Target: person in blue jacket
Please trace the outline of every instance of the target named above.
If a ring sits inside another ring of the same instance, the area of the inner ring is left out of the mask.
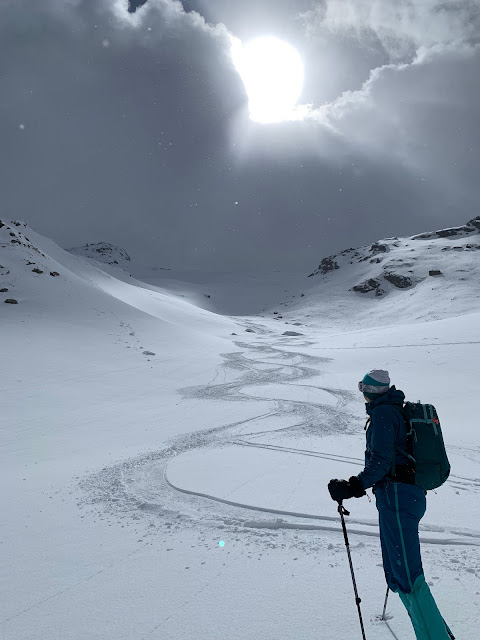
[[[403,392],[390,385],[390,378],[387,371],[373,370],[366,374],[358,386],[365,398],[367,411],[365,466],[362,472],[348,480],[331,480],[328,486],[331,498],[340,503],[346,499],[365,496],[367,488],[373,487],[379,516],[380,538],[384,571],[388,587],[399,595],[411,619],[417,640],[452,640],[454,636],[442,618],[424,576],[421,558],[418,525],[426,510],[426,492],[415,484],[415,467],[398,449],[408,451],[405,420],[402,412],[405,396]]]

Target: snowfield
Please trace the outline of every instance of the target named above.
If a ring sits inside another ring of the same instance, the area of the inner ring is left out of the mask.
[[[291,640],[361,638],[345,547],[337,511],[325,488],[330,477],[348,478],[363,468],[365,413],[356,383],[370,368],[386,368],[408,399],[434,403],[438,410],[453,472],[444,486],[428,495],[428,510],[421,527],[425,575],[441,610],[458,640],[478,639],[480,596],[480,442],[477,407],[480,352],[480,251],[474,250],[479,229],[469,224],[455,233],[431,232],[426,237],[381,241],[389,250],[362,248],[322,263],[333,267],[314,274],[274,274],[244,277],[185,275],[115,260],[116,249],[103,244],[100,263],[78,249],[71,254],[22,224],[0,220],[0,290],[0,306],[1,372],[0,470],[1,484],[0,557],[1,564],[0,637],[9,640]],[[415,638],[401,601],[391,593],[388,608],[390,629],[380,620],[386,589],[382,568],[375,502],[366,498],[346,502],[352,555],[368,640]],[[372,280],[380,283],[364,292],[351,288]],[[299,336],[281,335],[295,329]]]

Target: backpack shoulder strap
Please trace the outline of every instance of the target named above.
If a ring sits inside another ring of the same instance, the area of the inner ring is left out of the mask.
[[[406,430],[407,447],[409,451],[406,451],[403,447],[395,446],[393,454],[393,459],[391,472],[394,477],[396,474],[396,452],[400,453],[405,456],[408,460],[414,464],[416,461],[411,452],[413,452],[412,437],[412,431],[410,423],[405,410],[404,406],[398,405],[394,405],[402,416],[403,417]]]

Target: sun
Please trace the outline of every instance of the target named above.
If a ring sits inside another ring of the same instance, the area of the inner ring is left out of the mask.
[[[299,54],[295,48],[287,43],[274,37],[264,37],[252,41],[244,45],[238,38],[232,39],[232,56],[234,64],[245,85],[249,100],[250,119],[263,123],[272,123],[297,119],[296,108],[303,86],[304,72],[303,63]]]

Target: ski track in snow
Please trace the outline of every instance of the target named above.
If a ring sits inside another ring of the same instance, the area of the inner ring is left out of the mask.
[[[299,342],[277,337],[279,349],[272,345],[271,332],[258,325],[247,321],[246,325],[270,342],[236,343],[244,352],[223,354],[224,362],[210,382],[205,386],[183,388],[179,391],[184,398],[217,401],[261,401],[270,405],[271,410],[251,418],[218,427],[180,436],[172,441],[163,449],[105,468],[81,481],[80,486],[86,493],[79,503],[81,508],[94,506],[120,522],[137,521],[144,515],[149,517],[151,531],[146,535],[153,535],[159,525],[172,532],[186,526],[192,526],[204,532],[209,528],[229,529],[233,533],[253,534],[257,538],[266,530],[339,532],[338,517],[258,507],[177,487],[168,479],[168,463],[176,456],[196,450],[236,446],[260,448],[272,452],[333,460],[363,467],[363,459],[306,449],[300,449],[255,441],[259,438],[281,434],[300,436],[352,432],[352,424],[358,424],[358,416],[348,413],[346,405],[357,397],[353,393],[338,389],[322,388],[323,392],[335,400],[336,404],[259,396],[248,390],[261,387],[289,385],[290,390],[300,383],[302,390],[309,387],[303,383],[326,370],[331,359],[298,353],[295,346],[312,347],[309,341]],[[480,546],[480,531],[421,525],[421,542],[434,545]],[[350,518],[349,533],[369,537],[378,537],[377,521]],[[292,425],[264,430],[251,430],[255,424],[279,416],[292,418]],[[480,486],[480,479],[452,475],[449,481],[456,488],[474,490]],[[478,463],[480,453],[478,448],[452,447],[453,451]],[[284,517],[272,519],[254,519],[253,513],[271,514]],[[231,373],[239,374],[236,380],[228,382]],[[258,474],[240,485],[247,484],[262,474]],[[429,537],[428,533],[435,533],[437,537]],[[308,546],[308,540],[298,544]],[[152,525],[152,516],[158,524]],[[292,487],[291,496],[297,487]]]

